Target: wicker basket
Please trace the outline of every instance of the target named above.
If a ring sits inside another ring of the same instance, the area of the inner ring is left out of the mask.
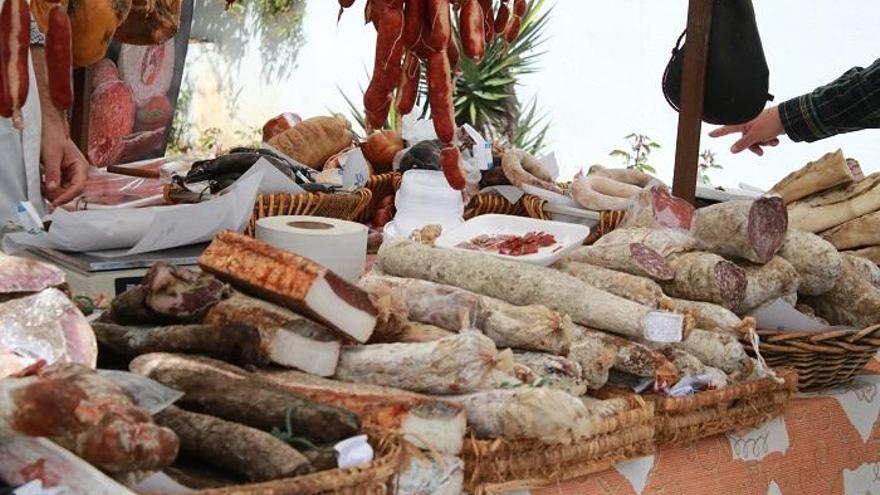
[[[500,493],[510,489],[534,488],[584,476],[611,468],[615,463],[653,453],[653,405],[634,395],[630,399],[631,409],[616,415],[602,419],[594,436],[571,445],[549,445],[537,441],[479,440],[472,438],[466,441],[461,456],[465,463],[465,487],[469,493],[478,494]]]
[[[370,176],[365,187],[372,195],[371,199],[366,208],[357,216],[357,221],[364,223],[370,222],[385,197],[393,195],[399,187],[401,180],[401,174],[397,172],[390,172],[384,174],[374,175]]]
[[[797,332],[770,330],[757,330],[760,340],[760,352],[770,367],[789,367],[797,371],[798,377],[798,388],[802,390],[815,390],[844,384],[850,382],[874,356],[880,348],[880,324],[860,330],[838,330],[819,333],[813,332]],[[753,354],[751,346],[747,344],[746,349]]]
[[[198,490],[192,493],[198,495],[382,495],[394,493],[396,477],[403,468],[404,464],[408,459],[408,449],[404,441],[395,436],[371,436],[371,443],[376,453],[376,459],[366,466],[342,470],[336,469],[287,479],[219,488]]]
[[[655,441],[658,446],[690,444],[700,439],[730,431],[757,426],[766,421],[782,414],[785,406],[797,389],[797,373],[787,369],[776,372],[785,381],[781,385],[770,377],[734,385],[720,390],[708,391],[685,397],[669,397],[654,395],[645,396],[655,405]]]
[[[351,193],[315,193],[285,194],[281,193],[273,194],[261,194],[257,196],[254,208],[254,213],[245,231],[245,235],[254,236],[257,220],[266,217],[285,215],[308,215],[326,217],[352,221],[358,218],[369,204],[372,198],[372,192],[367,189],[359,189]]]

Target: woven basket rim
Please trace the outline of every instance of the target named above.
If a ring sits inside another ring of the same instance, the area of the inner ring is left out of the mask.
[[[701,392],[691,396],[681,397],[666,397],[653,394],[645,395],[648,399],[653,401],[656,407],[655,414],[670,413],[685,413],[707,407],[714,407],[732,401],[746,397],[783,389],[793,390],[797,387],[798,375],[794,370],[784,368],[774,370],[785,382],[781,384],[777,383],[772,377],[768,377],[736,384],[722,389]]]

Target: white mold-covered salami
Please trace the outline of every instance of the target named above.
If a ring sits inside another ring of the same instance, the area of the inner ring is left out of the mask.
[[[595,430],[595,421],[591,418],[582,402],[569,394],[558,390],[522,387],[517,389],[493,390],[448,398],[463,406],[467,414],[468,424],[481,439],[502,438],[510,440],[532,439],[551,444],[569,444],[591,435]]]
[[[663,354],[644,345],[621,337],[582,327],[577,327],[575,345],[580,342],[591,343],[594,348],[606,348],[613,349],[615,354],[612,365],[613,369],[641,377],[653,378],[657,383],[671,385],[678,381],[679,373]],[[587,358],[589,355],[579,355],[576,352],[574,357]]]
[[[640,243],[654,250],[665,257],[675,254],[699,249],[701,246],[698,240],[687,233],[670,229],[656,229],[641,227],[632,227],[630,228],[618,228],[606,234],[595,242],[592,246],[601,247],[608,247],[616,245],[628,245],[634,243]]]
[[[695,356],[682,349],[676,348],[669,348],[665,352],[683,376],[694,377],[702,375],[709,377],[713,388],[725,388],[728,384],[728,377],[724,372],[717,368],[706,365]]]
[[[371,274],[361,279],[360,286],[374,297],[383,297],[396,292],[396,296],[406,308],[408,320],[434,325],[456,333],[462,327],[462,321],[468,322],[493,340],[499,348],[511,348],[565,355],[570,344],[570,320],[542,305],[516,306],[501,300],[472,292],[450,285],[445,285],[423,280],[401,278],[383,275]]]
[[[515,305],[543,304],[572,318],[576,323],[621,334],[641,337],[644,332],[644,318],[654,310],[592,287],[569,275],[550,269],[502,259],[481,254],[427,247],[406,241],[393,241],[384,243],[379,252],[379,260],[382,270],[396,276],[418,278],[456,286],[503,300]],[[688,322],[683,322],[681,326],[686,327]]]
[[[658,284],[651,279],[575,261],[564,260],[557,263],[554,268],[573,276],[590,285],[597,288],[638,303],[648,307],[656,308],[664,296],[662,290]]]
[[[749,367],[751,363],[740,341],[732,335],[698,329],[694,329],[684,341],[672,345],[671,347],[682,349],[695,356],[706,365],[718,368],[727,373],[735,373],[740,372]]]
[[[721,203],[697,210],[693,236],[706,245],[707,250],[724,256],[740,258],[757,263],[766,263],[776,254],[783,244],[788,227],[788,215],[782,199],[778,197],[765,197],[754,200],[738,200]]]
[[[683,314],[689,314],[694,317],[697,328],[704,328],[736,334],[743,326],[743,320],[731,311],[719,305],[700,301],[695,301],[672,298],[664,300],[664,308]]]
[[[576,338],[567,357],[581,366],[583,379],[589,389],[598,390],[606,384],[609,378],[609,373],[616,361],[618,350],[616,346],[610,345],[607,340],[593,333],[579,331],[580,336]]]
[[[343,348],[335,377],[339,380],[385,386],[438,395],[473,392],[491,386],[498,353],[493,342],[483,335],[476,332],[464,332],[454,336],[427,343],[376,344]]]
[[[739,307],[745,296],[747,279],[745,271],[733,263],[715,254],[696,251],[670,256],[670,265],[675,273],[674,279],[660,284],[666,294],[677,298],[715,303],[729,309]]]
[[[876,287],[880,285],[880,267],[879,267],[871,261],[866,258],[846,253],[841,254],[844,264],[850,268],[861,274],[862,277]]]
[[[820,296],[802,298],[803,302],[814,308],[818,316],[823,318],[835,325],[847,325],[859,328],[863,328],[876,324],[880,321],[880,289],[877,288],[861,273],[844,262],[842,274],[832,290]]]
[[[744,298],[741,303],[734,308],[734,312],[740,315],[749,314],[758,307],[784,297],[788,297],[793,294],[796,302],[799,279],[798,274],[793,266],[781,257],[777,256],[765,264],[761,265],[742,261],[737,264],[746,272],[747,282]]]
[[[871,246],[855,250],[851,250],[845,251],[846,253],[866,258],[867,259],[876,264],[880,264],[880,244],[875,246]]]
[[[779,252],[779,256],[783,258],[793,266],[799,277],[798,293],[811,296],[820,295],[832,289],[841,273],[842,267],[840,255],[833,245],[814,234],[794,229],[789,229],[782,247]]]
[[[514,362],[531,370],[537,379],[543,382],[541,386],[564,391],[576,397],[586,393],[587,386],[582,379],[582,367],[576,362],[563,357],[544,353],[532,352],[514,352]]]
[[[582,246],[570,254],[566,260],[589,264],[638,276],[650,278],[656,280],[671,280],[674,275],[667,262],[661,254],[644,244],[635,242],[634,243],[597,246]]]

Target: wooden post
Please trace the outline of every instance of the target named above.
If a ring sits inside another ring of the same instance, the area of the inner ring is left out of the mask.
[[[677,141],[673,181],[673,194],[695,204],[700,138],[709,38],[712,14],[713,0],[689,0],[686,42],[686,50],[684,54]]]

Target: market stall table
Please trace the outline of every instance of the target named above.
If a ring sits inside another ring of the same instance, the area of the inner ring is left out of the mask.
[[[767,494],[863,495],[880,491],[880,430],[875,423],[880,411],[880,362],[875,359],[868,367],[869,373],[848,386],[816,394],[802,394],[792,400],[783,417],[771,421],[760,428],[738,434],[718,435],[685,447],[663,448],[655,455],[619,464],[615,469],[581,479],[530,491],[530,495],[561,495],[602,494],[628,495]]]

